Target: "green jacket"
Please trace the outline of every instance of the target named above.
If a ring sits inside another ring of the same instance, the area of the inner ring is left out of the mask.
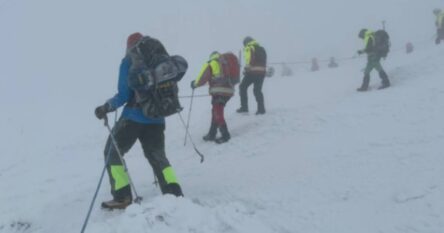
[[[436,21],[435,23],[438,29],[442,29],[444,26],[444,11],[442,12],[441,13],[437,15]]]

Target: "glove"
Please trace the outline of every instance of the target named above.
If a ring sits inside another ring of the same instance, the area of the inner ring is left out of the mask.
[[[194,89],[196,88],[194,79],[192,82],[191,80],[190,86],[193,90]]]
[[[362,55],[364,52],[365,51],[359,50],[357,51],[358,55]]]
[[[112,111],[111,108],[110,104],[108,103],[103,104],[105,105],[98,106],[95,110],[95,114],[96,116],[99,120],[104,119],[107,113]]]

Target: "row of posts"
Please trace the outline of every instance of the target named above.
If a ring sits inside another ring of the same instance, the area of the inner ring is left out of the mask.
[[[311,66],[310,71],[315,72],[320,70],[319,62],[317,58],[312,58],[311,62]],[[293,73],[291,69],[287,64],[283,63],[282,66],[282,76],[291,76]],[[340,66],[334,57],[331,57],[327,66],[329,68],[336,68]],[[413,53],[414,49],[413,43],[409,42],[405,45],[405,50],[406,54],[410,54]]]

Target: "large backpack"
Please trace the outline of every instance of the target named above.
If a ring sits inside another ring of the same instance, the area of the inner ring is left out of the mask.
[[[177,82],[181,80],[185,73],[188,67],[186,60],[180,56],[169,56],[161,42],[156,39],[147,36],[144,37],[132,48],[128,52],[132,62],[129,73],[128,82],[129,87],[135,92],[135,102],[141,107],[143,114],[147,117],[153,118],[166,117],[181,111],[182,109],[178,96],[178,89]]]
[[[389,53],[391,44],[390,42],[390,38],[388,34],[385,30],[379,30],[374,33],[375,43],[375,53],[384,58],[387,57],[388,53]]]
[[[252,64],[250,65],[266,67],[267,61],[267,55],[265,50],[262,46],[258,45],[255,45],[254,48],[254,64]]]
[[[267,75],[266,74],[267,55],[265,50],[262,46],[258,45],[254,45],[254,49],[252,55],[253,56],[251,59],[250,66],[246,71],[247,74],[263,76]]]
[[[221,54],[219,58],[219,65],[220,63],[222,73],[221,76],[227,79],[233,86],[238,83],[240,82],[240,66],[238,58],[233,53],[229,52],[226,53],[222,54]]]

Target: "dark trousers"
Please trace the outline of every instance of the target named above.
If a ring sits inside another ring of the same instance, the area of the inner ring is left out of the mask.
[[[253,84],[253,92],[257,102],[258,107],[258,111],[265,111],[264,102],[264,97],[262,92],[262,88],[265,77],[264,76],[250,75],[245,75],[241,83],[239,88],[241,104],[241,108],[247,110],[248,110],[248,101],[247,90],[250,85]]]
[[[158,180],[162,193],[165,193],[167,185],[172,182],[175,182],[175,175],[171,175],[172,169],[168,160],[165,155],[164,136],[165,124],[155,124],[151,125],[143,124],[121,118],[114,127],[112,131],[115,139],[117,142],[119,150],[123,154],[127,153],[137,140],[139,140],[142,146],[145,157],[147,158]],[[127,172],[123,170],[122,162],[110,137],[109,136],[105,148],[105,160],[109,153],[109,160],[107,166],[108,173],[111,185],[111,193],[115,199],[122,199],[131,195],[131,189],[128,180]]]
[[[438,29],[437,32],[436,44],[438,44],[442,41],[440,40],[444,40],[444,28],[440,28],[442,29]]]
[[[381,61],[381,57],[377,55],[373,54],[369,54],[371,55],[368,55],[368,59],[366,67],[364,71],[364,75],[363,82],[361,88],[366,89],[368,88],[370,80],[370,74],[373,69],[376,69],[378,72],[380,77],[383,84],[384,85],[389,85],[390,83],[388,76],[384,70],[380,62]]]

